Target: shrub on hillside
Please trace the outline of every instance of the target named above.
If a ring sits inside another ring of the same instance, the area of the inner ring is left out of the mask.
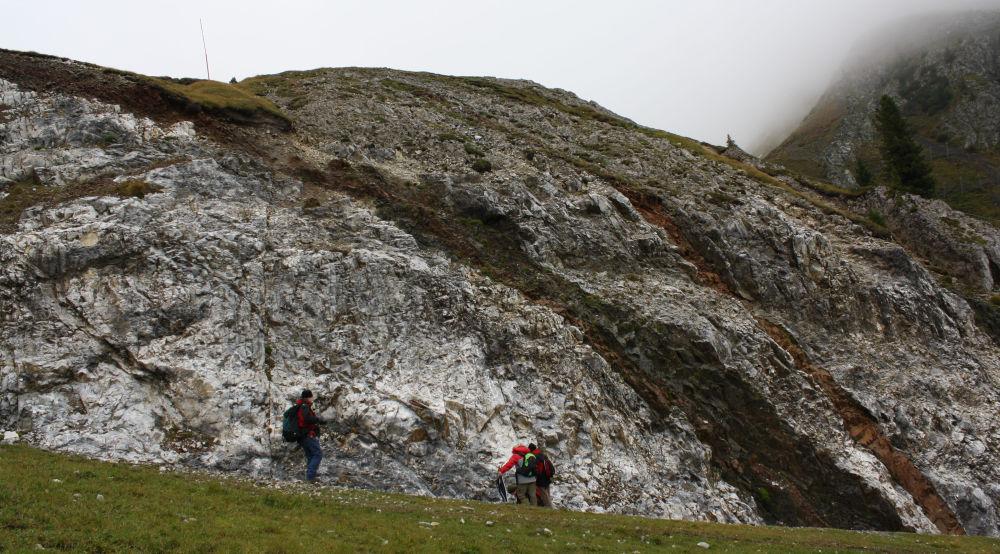
[[[470,155],[476,157],[482,157],[486,154],[479,148],[472,143],[466,142],[464,146],[465,152]]]
[[[883,214],[877,210],[873,210],[868,211],[868,218],[877,225],[885,227],[887,223]]]
[[[479,158],[472,162],[472,169],[479,173],[484,173],[489,172],[493,170],[492,164],[486,159]]]

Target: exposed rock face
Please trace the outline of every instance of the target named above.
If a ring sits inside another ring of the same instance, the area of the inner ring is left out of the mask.
[[[859,159],[877,174],[880,165],[873,119],[880,97],[887,94],[897,100],[932,163],[939,190],[954,205],[996,222],[996,182],[1000,167],[996,155],[1000,146],[1000,19],[1000,12],[936,15],[901,22],[897,28],[884,29],[877,37],[857,46],[855,58],[802,123],[767,159],[843,186],[857,186]]]
[[[738,161],[750,164],[756,167],[759,167],[763,166],[763,162],[758,158],[750,154],[744,150],[728,135],[726,147],[720,154]]]
[[[297,129],[286,134],[197,114],[189,117],[134,91],[137,81],[113,73],[87,94],[69,85],[94,76],[88,65],[0,52],[4,115],[0,164],[9,182],[32,172],[41,188],[87,190],[88,179],[139,180],[154,191],[142,197],[86,196],[24,210],[14,232],[0,237],[0,428],[20,430],[34,444],[104,457],[180,464],[297,477],[301,455],[280,441],[280,414],[301,387],[312,388],[329,425],[321,476],[349,484],[457,496],[488,497],[494,472],[516,442],[542,442],[559,466],[555,498],[563,506],[693,519],[992,534],[1000,533],[998,350],[963,299],[944,289],[907,249],[715,160],[567,94],[524,82],[454,78],[380,70],[321,70],[258,78],[240,85],[267,95],[289,112]],[[118,134],[111,144],[99,140],[108,127]]]
[[[949,280],[973,291],[990,292],[1000,287],[1000,245],[995,227],[989,224],[953,209],[941,200],[929,200],[913,195],[895,194],[883,188],[879,188],[855,201],[855,210],[882,214],[898,240],[920,255],[932,260],[936,270],[949,276]]]

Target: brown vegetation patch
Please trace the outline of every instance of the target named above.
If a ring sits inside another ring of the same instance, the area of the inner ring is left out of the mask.
[[[83,97],[121,106],[125,111],[149,118],[164,126],[185,120],[193,121],[200,132],[207,133],[222,141],[245,140],[231,124],[272,127],[282,130],[291,130],[290,122],[264,110],[255,115],[237,109],[225,109],[203,100],[208,97],[219,97],[208,90],[196,91],[183,82],[152,78],[128,72],[41,54],[0,49],[0,75],[24,89],[45,93],[56,92]],[[237,88],[221,83],[210,82],[217,91],[216,85]],[[255,98],[243,92],[249,98]]]
[[[0,233],[7,234],[14,232],[22,214],[27,209],[38,206],[54,206],[64,202],[88,196],[102,196],[115,195],[118,190],[118,185],[109,179],[100,179],[86,183],[57,186],[47,186],[40,183],[36,176],[32,175],[19,181],[9,184],[1,191],[7,194],[0,201]]]
[[[169,425],[164,428],[164,445],[173,450],[189,453],[202,453],[211,451],[218,443],[217,439],[201,431],[174,425]]]
[[[27,209],[38,206],[51,207],[80,198],[95,196],[143,197],[147,194],[159,192],[162,188],[140,179],[129,179],[117,184],[109,173],[86,181],[61,185],[43,185],[33,173],[18,181],[0,187],[0,192],[7,194],[0,201],[0,235],[14,232],[22,214]],[[187,158],[173,158],[149,164],[136,173],[144,173],[150,170],[183,162]]]

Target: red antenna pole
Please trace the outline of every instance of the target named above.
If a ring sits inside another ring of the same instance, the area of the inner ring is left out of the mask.
[[[203,44],[203,48],[205,60],[206,70],[207,79],[211,80],[210,74],[208,58],[207,51],[207,44],[206,46],[204,31],[201,18],[199,21],[199,26],[201,30],[201,35]]]

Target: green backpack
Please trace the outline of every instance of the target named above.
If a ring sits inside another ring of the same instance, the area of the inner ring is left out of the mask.
[[[285,442],[296,442],[304,436],[303,429],[299,426],[298,417],[298,411],[301,406],[300,404],[296,404],[285,410],[283,414],[282,431],[282,435]]]
[[[516,474],[525,477],[536,477],[536,468],[537,462],[535,454],[529,452],[517,463]]]

